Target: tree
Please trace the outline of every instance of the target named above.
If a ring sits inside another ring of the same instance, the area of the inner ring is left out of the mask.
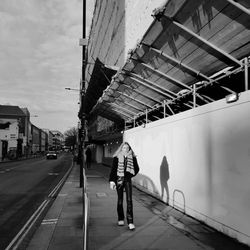
[[[69,146],[74,149],[75,149],[75,146],[77,142],[77,128],[73,127],[69,129],[70,130],[65,131],[64,135],[65,137],[65,146]]]

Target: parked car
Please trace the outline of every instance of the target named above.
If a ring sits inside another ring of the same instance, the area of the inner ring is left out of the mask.
[[[46,154],[46,158],[49,159],[57,159],[57,152],[55,151],[50,151]]]

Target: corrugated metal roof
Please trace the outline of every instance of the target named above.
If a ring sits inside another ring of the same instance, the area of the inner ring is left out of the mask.
[[[91,111],[91,113],[98,113],[106,117],[117,116],[126,121],[133,123],[156,120],[182,111],[220,99],[233,92],[241,92],[247,89],[243,71],[248,69],[249,63],[250,40],[250,24],[249,1],[245,0],[238,1],[228,0],[170,0],[164,7],[156,10],[153,14],[155,19],[135,49],[130,51],[128,60],[112,79],[110,84]],[[216,76],[212,76],[223,69],[227,69]],[[230,75],[230,79],[226,76]]]

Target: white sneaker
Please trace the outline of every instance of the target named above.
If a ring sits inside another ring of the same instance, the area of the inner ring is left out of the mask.
[[[124,222],[125,221],[122,220],[118,221],[118,226],[124,226]]]
[[[134,230],[135,229],[135,225],[131,223],[128,225],[129,229],[130,230]]]

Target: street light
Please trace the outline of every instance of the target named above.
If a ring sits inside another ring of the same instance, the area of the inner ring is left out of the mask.
[[[80,92],[81,94],[84,93],[81,89],[78,89],[66,87],[65,90],[68,90]]]
[[[81,90],[81,105],[80,109],[82,113],[79,118],[80,118],[81,124],[81,129],[82,135],[81,133],[79,137],[80,141],[79,149],[80,161],[80,187],[83,187],[83,168],[85,168],[85,163],[83,149],[84,151],[84,147],[85,129],[86,129],[85,124],[85,116],[83,106],[82,106],[84,102],[85,96],[85,59],[86,61],[85,52],[87,44],[86,35],[86,0],[83,0],[83,10],[82,34],[82,38],[80,41],[80,46],[82,46],[82,86],[80,86]]]

